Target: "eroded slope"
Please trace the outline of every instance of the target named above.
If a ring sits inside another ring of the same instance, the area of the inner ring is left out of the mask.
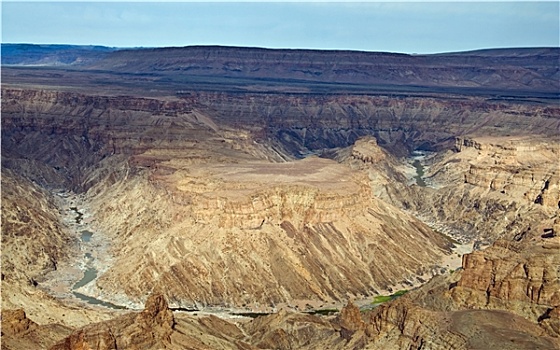
[[[60,71],[61,80],[38,70],[18,78],[19,70],[8,70],[8,79],[21,88],[2,88],[2,165],[19,175],[2,178],[2,187],[18,188],[10,200],[3,200],[3,222],[20,225],[20,211],[4,210],[20,195],[38,199],[24,204],[38,218],[35,230],[20,237],[43,268],[46,257],[66,260],[65,233],[56,226],[59,219],[51,214],[61,209],[48,203],[48,190],[70,189],[80,193],[80,205],[93,216],[90,225],[112,242],[112,262],[98,279],[82,289],[86,294],[139,308],[153,289],[159,289],[174,306],[189,307],[217,306],[269,311],[285,304],[293,308],[318,307],[395,288],[407,288],[436,273],[449,272],[439,266],[449,243],[411,215],[420,215],[427,223],[456,234],[458,239],[490,243],[501,237],[490,250],[464,257],[463,272],[439,278],[403,298],[375,310],[362,320],[358,309],[349,305],[334,321],[308,315],[280,312],[239,327],[214,318],[189,319],[165,326],[164,339],[136,339],[146,347],[241,348],[262,347],[334,348],[475,347],[481,343],[502,346],[513,339],[518,348],[550,347],[556,345],[558,308],[555,228],[539,236],[558,212],[557,138],[560,128],[559,106],[543,102],[543,91],[553,91],[555,70],[536,65],[500,85],[505,90],[535,89],[537,98],[523,95],[521,101],[475,97],[477,89],[496,85],[482,76],[451,85],[470,90],[466,96],[451,95],[407,96],[401,92],[396,99],[388,91],[378,95],[316,95],[316,91],[332,91],[333,86],[282,86],[278,81],[271,82],[274,94],[244,93],[205,92],[184,90],[185,79],[173,69],[185,61],[171,55],[157,65],[129,61],[129,68],[159,69],[168,77],[122,75],[122,81],[111,72]],[[99,345],[133,347],[138,316],[143,332],[161,326],[135,314],[80,331],[58,345],[63,348],[83,346],[89,340]],[[83,322],[107,318],[108,313],[66,309],[28,285],[10,290],[9,307],[26,306],[31,319],[42,324],[58,323],[84,312]],[[392,156],[407,156],[415,149],[441,152],[425,162],[428,187],[412,186],[402,161]],[[1,227],[17,270],[24,271],[26,251],[17,251],[19,226]],[[53,230],[52,248],[64,254],[57,256],[39,251],[36,245]],[[262,92],[263,82],[234,82],[244,89]],[[82,324],[75,323],[51,329],[61,337]],[[505,53],[509,62],[527,63],[534,58]],[[157,302],[152,319],[168,313],[162,302]],[[35,329],[18,310],[13,319]],[[493,73],[511,75],[510,68],[493,67]],[[339,161],[311,157],[295,161],[313,152]],[[26,330],[14,332],[15,338],[34,336]],[[470,71],[459,59],[456,73]],[[482,61],[499,53],[473,55]],[[422,79],[424,72],[413,72],[410,79]],[[491,320],[494,328],[476,325]],[[516,321],[508,330],[505,319]],[[40,81],[44,88],[28,87]],[[541,53],[553,57],[556,50]]]

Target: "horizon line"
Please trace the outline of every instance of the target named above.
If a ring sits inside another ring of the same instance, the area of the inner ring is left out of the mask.
[[[451,51],[423,52],[384,51],[365,50],[357,49],[333,48],[306,48],[298,47],[294,48],[286,47],[245,46],[239,45],[209,44],[202,44],[162,46],[112,46],[100,44],[78,44],[44,43],[14,42],[2,42],[1,45],[19,45],[42,46],[57,46],[80,47],[100,47],[115,50],[113,51],[138,50],[178,49],[201,47],[208,48],[225,48],[248,49],[286,51],[311,51],[334,52],[378,53],[395,54],[415,56],[424,55],[432,55],[475,52],[497,50],[511,50],[560,49],[560,46],[520,46],[488,47]]]

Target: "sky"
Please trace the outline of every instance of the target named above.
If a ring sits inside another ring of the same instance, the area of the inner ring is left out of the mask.
[[[2,43],[11,43],[104,45],[114,47],[153,47],[203,45],[219,45],[276,48],[326,49],[419,53],[432,53],[473,50],[487,48],[560,46],[560,1],[536,2],[507,1],[481,2],[380,2],[376,1],[356,2],[207,2],[203,1],[193,2],[93,2],[89,1],[73,2],[36,2],[3,0],[2,5]]]

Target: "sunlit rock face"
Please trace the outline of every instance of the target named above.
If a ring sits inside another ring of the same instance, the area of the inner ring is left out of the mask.
[[[560,198],[558,160],[560,156],[557,137],[528,136],[518,137],[502,137],[458,138],[455,149],[434,160],[427,170],[427,180],[439,189],[429,196],[432,200],[428,206],[434,207],[435,201],[446,201],[437,214],[429,208],[422,209],[439,220],[454,222],[457,229],[462,225],[464,234],[482,240],[493,240],[510,234],[521,235],[535,227],[539,222],[555,215],[558,211],[558,202]]]
[[[349,293],[355,296],[367,295],[369,290],[383,290],[403,284],[416,284],[416,275],[430,274],[449,247],[447,242],[411,216],[385,204],[373,197],[364,176],[330,160],[313,157],[304,160],[284,163],[265,162],[194,165],[177,161],[167,162],[165,173],[145,177],[124,181],[104,190],[101,185],[91,188],[96,194],[90,203],[101,232],[119,232],[114,238],[119,252],[116,263],[97,281],[104,294],[123,290],[132,301],[142,297],[145,290],[158,286],[165,290],[172,304],[184,307],[200,305],[259,305],[267,308],[294,300],[309,300],[323,303],[344,300]],[[426,240],[434,243],[430,246],[425,245]],[[176,171],[168,171],[172,165]]]
[[[557,167],[560,156],[560,148],[557,138],[504,138],[476,140],[457,139],[457,149],[475,155],[470,162],[470,167],[465,176],[465,182],[476,186],[510,194],[513,196],[525,198],[528,203],[534,203],[553,209],[560,209],[560,172]]]
[[[195,48],[187,58],[183,49],[128,51],[96,58],[93,69],[35,70],[13,67],[2,69],[2,306],[7,348],[267,348],[397,349],[406,348],[506,348],[557,348],[559,304],[557,267],[559,179],[558,171],[560,110],[556,103],[558,50],[548,49],[469,53],[451,57],[288,51],[281,63],[277,52],[228,48]],[[45,280],[65,264],[80,273],[83,261],[72,260],[84,256],[76,227],[61,219],[70,208],[65,196],[87,216],[87,227],[104,240],[94,259],[108,263],[99,267],[96,279],[79,290],[100,300],[145,310],[141,312],[110,310],[53,297]],[[413,288],[433,278],[430,282],[400,298],[363,313],[351,302],[335,317],[315,316],[292,311],[340,306],[348,301]],[[218,318],[172,313],[170,308],[266,311],[288,310],[236,324]],[[451,241],[432,228],[474,245],[475,252],[463,257],[462,269],[452,272],[443,259],[460,258],[450,252]],[[420,163],[425,175],[415,174],[409,158],[415,151],[427,152]],[[296,62],[306,55],[319,63]],[[375,67],[362,59],[375,57]]]

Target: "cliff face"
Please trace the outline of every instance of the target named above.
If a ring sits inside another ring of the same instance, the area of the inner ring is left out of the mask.
[[[456,148],[462,151],[473,153],[469,148],[474,148],[478,154],[476,158],[472,160],[468,171],[465,175],[465,182],[479,187],[511,194],[517,197],[523,197],[527,203],[535,203],[551,209],[560,209],[560,175],[557,165],[560,158],[560,150],[557,139],[542,139],[505,139],[501,142],[497,140],[485,140],[481,142],[469,139],[458,139]]]
[[[428,179],[443,187],[433,196],[434,200],[449,199],[449,211],[440,216],[448,215],[452,221],[454,209],[457,218],[461,215],[471,223],[473,230],[482,239],[507,235],[521,235],[535,227],[539,222],[557,213],[560,198],[558,164],[560,152],[556,138],[534,137],[507,137],[458,139],[456,149],[460,152],[450,153],[431,166],[428,171]],[[451,198],[453,192],[463,192],[461,201],[457,202]],[[445,187],[445,183],[460,183],[451,187]]]
[[[185,101],[173,100],[172,101],[129,97],[112,97],[39,90],[2,89],[2,125],[3,165],[16,169],[43,186],[59,188],[72,188],[76,190],[84,190],[85,179],[91,168],[103,159],[116,154],[131,155],[141,153],[152,148],[167,150],[197,148],[197,143],[222,134],[228,134],[230,139],[234,133],[225,126],[217,133],[217,126],[203,113],[196,111]],[[239,131],[240,137],[233,137],[237,146],[249,143],[245,140],[247,132]],[[227,145],[216,145],[220,148],[234,148],[231,142]],[[43,147],[36,147],[38,141]]]
[[[24,308],[32,323],[22,311],[8,312],[10,345],[20,336],[30,348],[56,344],[54,348],[260,348],[436,348],[448,345],[457,348],[554,348],[558,339],[557,222],[560,185],[557,170],[560,108],[546,100],[557,93],[557,50],[502,51],[425,57],[360,53],[219,49],[195,48],[145,51],[141,58],[137,52],[120,52],[96,66],[114,71],[38,70],[31,75],[15,68],[2,72],[11,85],[2,88],[2,214],[3,310]],[[88,215],[87,227],[105,239],[107,250],[95,251],[99,276],[79,291],[106,301],[138,307],[154,289],[162,295],[149,298],[144,312],[123,315],[111,321],[87,325],[116,315],[106,310],[78,308],[55,299],[40,289],[44,272],[82,252],[73,243],[81,234],[61,224],[60,205],[51,194],[71,190],[76,205]],[[214,317],[176,317],[169,311],[165,299],[174,307],[196,308],[212,306],[263,311],[316,308],[415,286],[436,275],[427,285],[364,314],[350,303],[335,319],[282,311],[238,326]],[[448,258],[450,243],[423,223],[418,218],[463,240],[491,248],[464,256],[462,270],[450,274],[441,258]],[[426,187],[411,185],[410,168],[399,158],[417,150],[438,152],[423,159]],[[53,337],[38,342],[44,325],[52,327]],[[517,99],[495,96],[506,92]],[[485,63],[488,69],[472,69]],[[391,80],[389,88],[378,85]]]
[[[57,261],[65,258],[69,255],[72,245],[76,244],[60,222],[60,216],[51,195],[36,185],[6,169],[2,169],[2,280],[6,282],[27,279],[28,283],[33,284],[35,279],[43,273],[57,268]]]
[[[453,88],[458,87],[483,87],[491,89],[531,90],[557,91],[558,83],[555,79],[557,73],[555,69],[559,55],[558,50],[552,48],[534,49],[477,51],[453,54],[427,55],[413,55],[367,52],[294,50],[276,50],[253,48],[219,47],[197,47],[134,50],[123,50],[111,53],[102,60],[93,64],[90,68],[122,72],[143,73],[194,75],[211,77],[222,76],[241,78],[261,78],[333,83],[407,85]]]
[[[557,254],[551,254],[551,250],[559,249],[556,238],[543,238],[537,235],[532,235],[519,242],[508,240],[499,241],[485,251],[468,254],[463,257],[463,269],[446,276],[438,276],[418,290],[412,291],[400,298],[366,313],[363,317],[373,343],[381,348],[434,348],[451,347],[459,349],[480,348],[526,349],[537,348],[551,349],[558,346],[558,326],[560,322],[557,315],[558,297]]]
[[[50,91],[3,89],[3,143],[5,149],[46,161],[63,173],[71,159],[87,160],[90,165],[113,153],[137,153],[152,148],[184,148],[186,140],[199,141],[226,130],[242,130],[249,138],[263,144],[274,145],[280,152],[300,156],[312,151],[349,146],[362,136],[374,135],[381,145],[400,157],[417,148],[439,150],[451,148],[457,135],[522,135],[529,134],[556,135],[560,129],[560,111],[557,107],[491,102],[478,99],[440,100],[433,98],[405,98],[397,99],[367,96],[340,96],[318,97],[314,96],[211,93],[192,94],[182,100],[126,97],[114,97]],[[40,153],[32,146],[37,138],[58,152],[50,154]],[[234,144],[244,143],[239,138]]]
[[[535,243],[514,242],[502,240],[495,242],[492,247],[482,252],[477,252],[463,256],[463,273],[455,288],[451,292],[453,299],[462,307],[470,308],[475,307],[493,308],[509,310],[539,322],[554,317],[547,329],[548,333],[558,336],[559,332],[557,315],[549,313],[560,305],[559,279],[557,267],[560,262],[557,252],[560,247],[560,240],[556,237],[541,238]]]
[[[245,94],[241,96],[223,93],[203,93],[195,95],[196,102],[213,111],[213,118],[222,124],[249,125],[262,129],[255,136],[260,138],[278,140],[288,149],[295,153],[349,146],[362,136],[374,135],[380,145],[398,156],[404,156],[414,149],[439,150],[452,148],[458,135],[488,135],[497,136],[534,134],[557,135],[560,129],[559,109],[550,105],[545,107],[495,102],[477,99],[398,98],[363,96],[339,96],[255,95]]]
[[[90,291],[104,298],[121,295],[115,302],[135,304],[142,300],[145,291],[159,285],[174,306],[223,305],[270,309],[279,303],[301,302],[320,303],[344,300],[349,293],[356,296],[368,295],[369,291],[416,284],[418,275],[430,276],[437,271],[438,259],[445,253],[448,243],[415,219],[373,198],[363,176],[329,160],[310,158],[300,161],[277,164],[260,162],[219,164],[207,163],[196,165],[176,159],[156,166],[159,170],[143,170],[143,175],[121,181],[108,188],[101,183],[90,190],[92,196],[89,206],[97,221],[96,229],[112,236],[115,243],[115,262]],[[431,246],[424,245],[426,240],[432,242]]]

